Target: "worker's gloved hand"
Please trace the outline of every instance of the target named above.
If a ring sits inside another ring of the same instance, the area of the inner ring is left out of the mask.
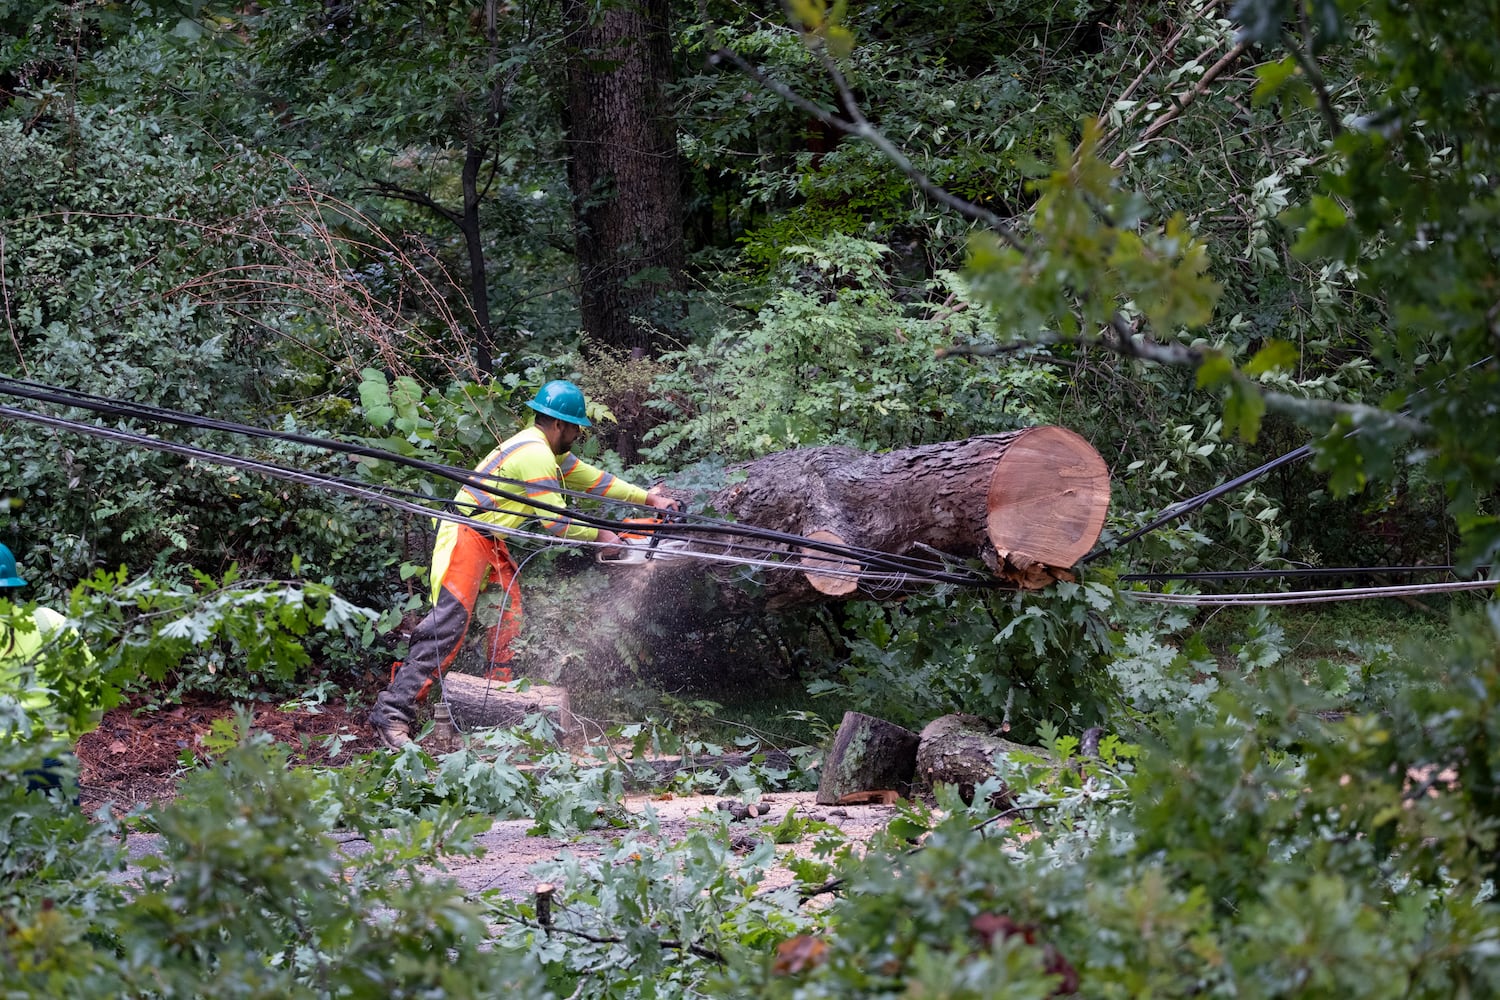
[[[599,529],[597,539],[598,543],[603,543],[604,547],[599,550],[600,555],[607,557],[613,557],[621,553],[622,540],[615,532],[605,529]]]
[[[678,511],[682,509],[682,502],[669,494],[663,485],[655,485],[647,493],[645,503],[650,507],[662,510]]]

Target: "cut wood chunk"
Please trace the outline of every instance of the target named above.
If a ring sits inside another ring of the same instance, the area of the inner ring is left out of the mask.
[[[993,467],[987,500],[986,532],[1001,562],[996,571],[1028,590],[1071,576],[1057,571],[1071,567],[1090,551],[1100,535],[1108,509],[1110,490],[1108,467],[1086,439],[1065,428],[1048,426],[1025,429],[1010,443]]]
[[[858,589],[858,574],[861,566],[856,562],[815,549],[803,547],[800,563],[805,569],[806,578],[817,591],[830,596],[846,596]],[[839,545],[845,545],[844,539],[832,531],[816,530],[806,535],[807,539]]]
[[[993,734],[988,723],[974,716],[956,714],[939,717],[921,731],[916,757],[916,777],[919,784],[931,787],[941,784],[957,785],[960,796],[967,802],[972,801],[976,786],[997,775],[996,759],[1012,751],[1048,756],[1039,748],[1013,742]],[[999,806],[1009,795],[1004,786],[991,799],[991,804]]]
[[[579,726],[571,711],[567,688],[532,683],[525,691],[510,690],[503,684],[470,674],[450,673],[443,678],[441,693],[451,712],[455,724],[462,730],[481,728],[500,728],[521,725],[529,715],[546,714],[558,732],[559,742],[566,742],[579,732]]]
[[[834,805],[855,794],[893,790],[904,796],[909,789],[916,766],[917,734],[892,723],[856,712],[846,712],[831,747],[824,760],[816,802],[823,805]]]
[[[894,805],[902,796],[894,790],[886,789],[851,793],[840,798],[836,804],[841,805],[864,805],[868,804],[881,805]]]

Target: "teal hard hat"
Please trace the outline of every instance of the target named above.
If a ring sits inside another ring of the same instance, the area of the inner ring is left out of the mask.
[[[27,586],[27,581],[19,576],[17,572],[16,560],[11,550],[5,544],[0,544],[0,588],[11,588]]]
[[[554,380],[543,385],[526,405],[535,411],[563,421],[585,427],[592,426],[586,415],[584,394],[581,389],[572,382],[564,380]]]

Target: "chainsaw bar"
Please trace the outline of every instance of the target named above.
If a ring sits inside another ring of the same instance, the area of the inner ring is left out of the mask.
[[[684,540],[662,539],[622,535],[620,547],[612,552],[601,550],[596,557],[599,563],[610,565],[635,566],[654,561],[662,561],[686,557],[691,550],[691,543]]]

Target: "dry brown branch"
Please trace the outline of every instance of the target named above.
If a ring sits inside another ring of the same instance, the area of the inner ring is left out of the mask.
[[[1325,79],[1317,65],[1316,59],[1287,31],[1283,30],[1282,40],[1302,71],[1315,95],[1319,110],[1332,136],[1337,137],[1342,131],[1342,127],[1334,110]]]
[[[1213,7],[1218,4],[1211,0],[1201,10],[1194,12],[1196,16],[1185,19],[1185,23],[1170,37],[1115,100],[1115,102],[1129,100],[1131,96],[1144,82],[1152,72],[1175,52],[1177,46],[1190,30],[1198,26],[1196,18],[1204,16]],[[1131,121],[1127,121],[1118,129],[1111,132],[1101,141],[1101,145],[1106,145],[1115,139]],[[1101,109],[1098,116],[1101,120],[1107,117],[1108,107]],[[1212,51],[1216,44],[1207,51]]]

